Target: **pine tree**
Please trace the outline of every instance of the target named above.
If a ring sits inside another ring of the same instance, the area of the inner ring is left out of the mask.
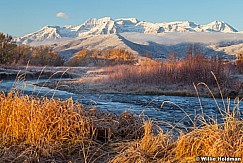
[[[0,64],[5,64],[10,62],[12,57],[13,57],[15,45],[12,43],[13,39],[12,36],[3,34],[4,33],[0,33]]]

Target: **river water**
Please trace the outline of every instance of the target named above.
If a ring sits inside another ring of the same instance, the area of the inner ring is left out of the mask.
[[[95,107],[99,109],[119,114],[125,111],[131,112],[138,116],[145,118],[150,118],[157,122],[163,129],[169,129],[173,126],[182,129],[186,127],[192,127],[193,123],[200,124],[200,115],[204,115],[204,116],[209,122],[211,117],[218,120],[218,122],[222,122],[222,113],[229,107],[230,110],[235,110],[239,112],[243,112],[243,103],[233,99],[230,101],[220,99],[191,97],[167,96],[143,95],[115,94],[76,94],[64,91],[56,90],[45,87],[41,87],[34,85],[38,82],[46,82],[46,79],[42,79],[38,81],[36,80],[30,80],[22,82],[16,82],[12,80],[4,80],[0,82],[0,91],[8,92],[13,88],[21,90],[25,94],[32,94],[36,96],[43,96],[50,97],[59,98],[64,100],[70,98],[81,103],[87,107]],[[52,81],[58,79],[50,79]],[[242,118],[240,114],[239,117]]]

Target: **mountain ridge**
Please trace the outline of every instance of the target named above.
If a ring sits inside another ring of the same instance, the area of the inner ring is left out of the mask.
[[[49,40],[57,40],[63,38],[77,38],[89,35],[117,34],[127,32],[134,32],[148,34],[154,34],[176,32],[214,32],[231,33],[238,32],[237,30],[227,23],[223,21],[214,21],[208,24],[202,25],[189,21],[162,22],[154,23],[149,22],[145,21],[140,21],[135,18],[120,18],[115,20],[110,17],[104,17],[102,18],[91,18],[87,20],[83,23],[77,26],[73,25],[67,25],[62,27],[58,26],[52,26],[48,25],[35,32],[25,35],[16,39],[16,42],[22,44],[29,44],[36,41],[39,42]]]
[[[205,55],[209,57],[214,56],[219,56],[226,59],[231,59],[243,50],[243,33],[238,31],[230,25],[223,21],[214,21],[208,24],[202,25],[189,21],[185,21],[163,22],[153,23],[145,21],[141,21],[135,18],[120,18],[115,20],[110,17],[105,17],[103,18],[91,18],[79,25],[67,25],[62,27],[53,25],[44,26],[44,27],[37,31],[18,38],[16,42],[20,44],[41,45],[47,45],[64,57],[68,61],[76,52],[82,49],[97,50],[105,50],[114,48],[123,49],[133,53],[136,57],[150,55],[153,59],[162,60],[171,52],[175,52],[178,56],[183,57],[191,44],[196,44]]]

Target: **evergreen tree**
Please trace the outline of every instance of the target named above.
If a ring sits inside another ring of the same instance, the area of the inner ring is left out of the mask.
[[[16,45],[12,43],[13,39],[12,36],[3,34],[4,33],[0,33],[0,64],[10,64],[11,61],[14,53],[14,48],[15,50]]]

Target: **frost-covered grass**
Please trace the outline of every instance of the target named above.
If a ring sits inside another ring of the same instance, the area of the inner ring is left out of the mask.
[[[193,56],[189,55],[182,59],[178,59],[173,53],[167,60],[162,63],[159,62],[147,63],[139,65],[119,65],[111,67],[104,68],[104,72],[108,72],[108,77],[104,78],[104,82],[109,84],[113,87],[121,87],[125,88],[123,92],[131,88],[131,86],[134,86],[133,92],[152,94],[181,95],[196,96],[195,91],[192,83],[197,83],[202,82],[206,83],[213,90],[214,90],[218,97],[220,96],[218,92],[214,77],[212,73],[216,76],[221,86],[222,91],[225,97],[226,96],[234,97],[238,96],[243,97],[243,89],[242,87],[243,83],[240,79],[236,78],[233,74],[239,74],[238,69],[234,67],[231,63],[226,63],[222,60],[214,58],[210,59],[205,58],[205,56],[198,54]],[[201,87],[199,92],[206,96],[210,96],[207,90]]]

